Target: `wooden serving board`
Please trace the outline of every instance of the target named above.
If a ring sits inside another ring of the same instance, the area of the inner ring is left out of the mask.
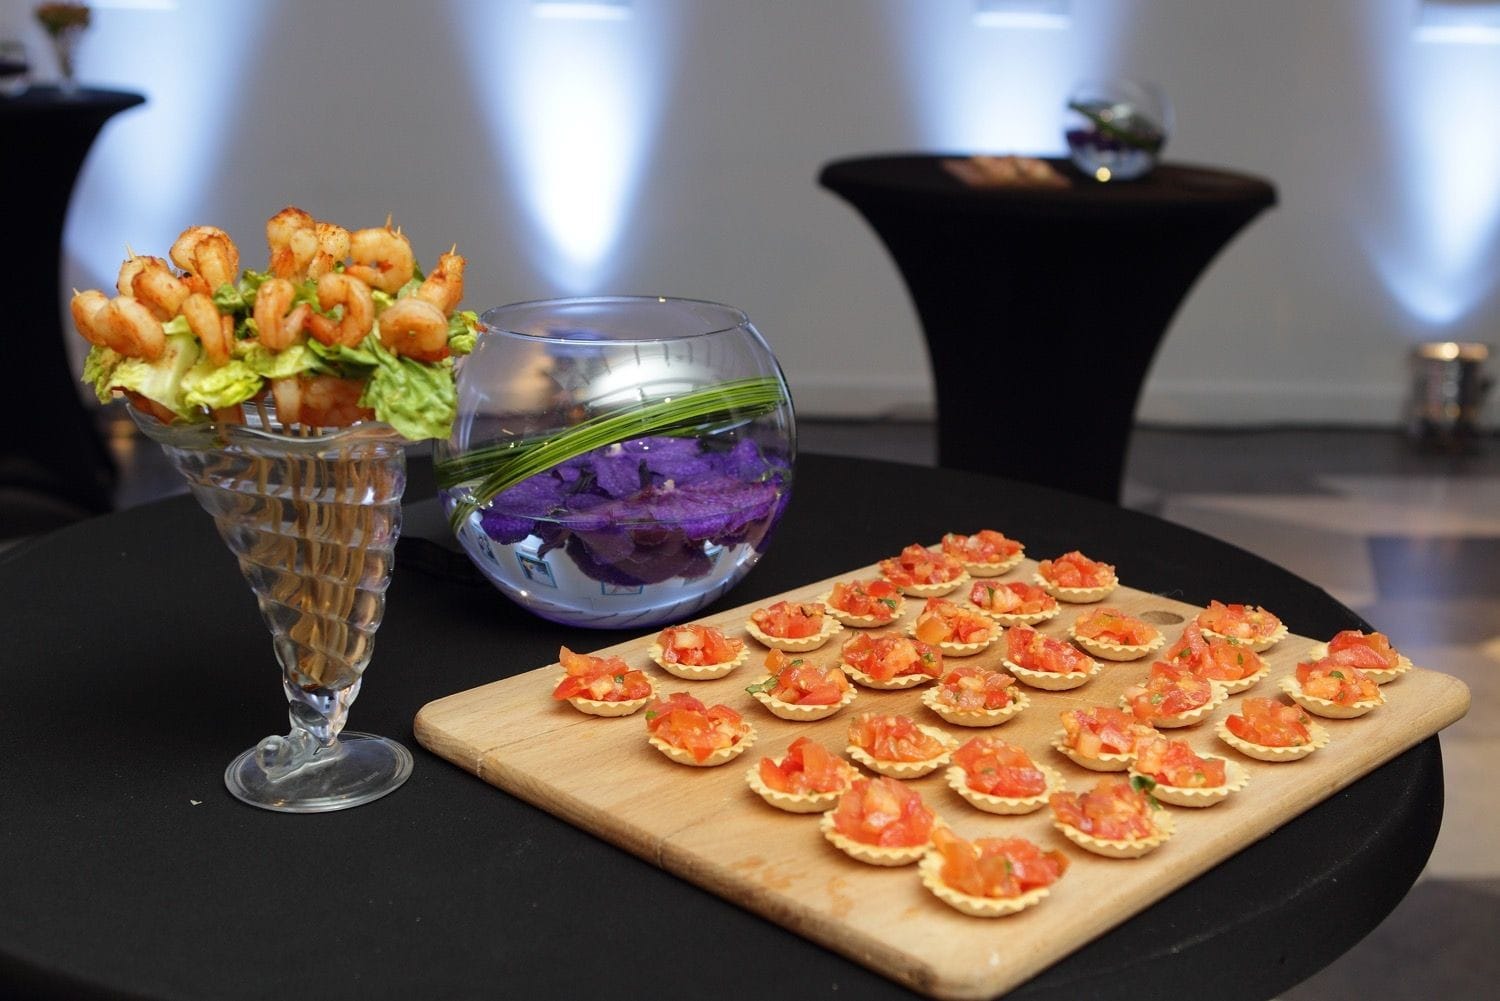
[[[747,641],[749,661],[721,680],[690,682],[667,675],[645,656],[654,634],[591,653],[618,655],[646,670],[661,694],[685,689],[709,705],[726,702],[754,725],[757,741],[744,755],[714,769],[675,764],[647,744],[643,714],[613,719],[587,716],[549,697],[562,671],[554,664],[431,702],[415,718],[416,737],[423,746],[484,780],[723,897],[919,991],[942,998],[991,997],[1015,986],[1405,750],[1465,715],[1469,690],[1455,677],[1417,668],[1383,688],[1387,703],[1359,720],[1321,720],[1332,736],[1330,744],[1297,763],[1269,764],[1244,758],[1213,735],[1214,726],[1238,704],[1238,694],[1198,726],[1169,731],[1190,741],[1195,750],[1238,760],[1252,775],[1248,787],[1209,809],[1171,808],[1177,830],[1167,843],[1139,860],[1109,860],[1083,852],[1052,828],[1049,809],[1017,818],[981,813],[946,786],[941,770],[911,782],[940,817],[965,838],[1025,836],[1046,848],[1062,848],[1074,864],[1043,903],[1017,915],[988,919],[965,916],[941,902],[920,884],[915,866],[887,869],[856,862],[828,844],[818,831],[818,815],[794,815],[770,807],[745,786],[745,773],[765,755],[779,759],[795,736],[806,735],[842,752],[848,719],[862,710],[904,714],[960,738],[991,732],[1026,748],[1036,760],[1059,770],[1073,791],[1089,790],[1099,777],[1049,748],[1060,710],[1116,703],[1123,688],[1146,677],[1151,659],[1111,665],[1080,689],[1054,693],[1025,688],[1033,704],[1000,727],[971,729],[945,723],[919,703],[921,688],[887,692],[862,689],[854,704],[827,720],[798,724],[775,718],[743,690],[763,677],[764,649],[743,632],[752,604],[701,620]],[[1171,644],[1199,608],[1122,586],[1106,602],[1158,623]],[[1271,673],[1246,694],[1271,697],[1317,640],[1292,635],[1265,653]],[[877,575],[870,566],[782,594],[788,600],[812,600],[837,580]],[[1063,605],[1063,613],[1038,629],[1060,638],[1084,606]],[[799,655],[819,664],[834,664],[847,630],[818,651]],[[999,644],[976,656],[948,661],[999,667]],[[1035,564],[1029,560],[998,580],[1030,580]],[[908,598],[898,629],[914,618],[922,601]]]

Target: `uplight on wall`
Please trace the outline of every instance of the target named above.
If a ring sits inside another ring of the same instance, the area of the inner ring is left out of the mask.
[[[974,24],[985,27],[1059,30],[1071,27],[1070,0],[975,0],[973,19]]]
[[[576,3],[548,0],[525,4],[475,3],[457,27],[468,54],[494,162],[500,167],[529,219],[536,260],[559,292],[576,295],[597,292],[610,280],[615,248],[627,223],[647,158],[655,146],[658,117],[674,65],[675,25],[652,5],[642,10],[625,1]]]
[[[1421,0],[1416,31],[1417,40],[1430,43],[1500,45],[1500,0]]]
[[[533,13],[537,18],[571,20],[623,20],[629,17],[631,12],[630,0],[534,0],[532,7]]]

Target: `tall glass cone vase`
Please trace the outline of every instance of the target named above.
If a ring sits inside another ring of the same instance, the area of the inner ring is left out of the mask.
[[[300,434],[273,425],[168,425],[132,410],[143,432],[162,446],[236,557],[270,630],[289,705],[291,729],[286,736],[270,736],[239,756],[224,773],[232,794],[252,805],[285,812],[320,812],[356,806],[391,792],[409,777],[413,758],[403,746],[386,738],[343,730],[349,709],[358,693],[381,618],[401,524],[401,498],[405,483],[404,440],[385,424],[373,424]]]

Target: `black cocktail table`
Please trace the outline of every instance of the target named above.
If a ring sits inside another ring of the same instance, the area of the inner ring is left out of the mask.
[[[284,707],[267,632],[228,552],[191,499],[179,498],[81,523],[0,556],[0,594],[8,625],[0,666],[5,712],[0,734],[0,993],[59,998],[520,997],[910,997],[904,989],[486,785],[416,746],[411,718],[428,701],[553,661],[561,643],[587,650],[629,638],[550,625],[512,606],[447,550],[410,536],[404,541],[366,686],[351,714],[351,728],[402,738],[418,757],[412,780],[388,798],[344,813],[304,816],[263,813],[232,800],[221,782],[225,764],[258,737],[285,729]],[[1015,998],[1153,998],[1192,995],[1211,982],[1217,997],[1262,1001],[1327,964],[1379,923],[1410,887],[1430,852],[1442,814],[1441,757],[1432,737],[1012,992]],[[1325,636],[1363,623],[1317,587],[1238,549],[1150,517],[1043,488],[973,474],[804,454],[790,509],[765,560],[723,603],[727,608],[876,560],[911,542],[990,525],[1023,540],[1038,555],[1077,547],[1117,564],[1131,585],[1201,604],[1230,586],[1279,611],[1295,633]],[[431,496],[431,476],[417,466],[410,498]]]

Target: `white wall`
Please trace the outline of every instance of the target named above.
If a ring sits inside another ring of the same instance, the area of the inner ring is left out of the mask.
[[[1177,106],[1168,159],[1240,169],[1275,181],[1282,203],[1250,225],[1217,260],[1176,317],[1148,383],[1140,417],[1187,424],[1315,421],[1394,424],[1406,389],[1405,353],[1413,341],[1442,337],[1498,342],[1500,139],[1492,111],[1500,86],[1500,46],[1418,44],[1412,37],[1416,0],[1072,0],[1072,27],[1061,33],[975,27],[970,0],[636,0],[630,22],[537,22],[525,0],[262,0],[175,0],[168,12],[117,8],[97,12],[79,60],[84,81],[146,92],[149,103],[108,125],[81,178],[67,225],[65,287],[108,286],[125,244],[160,254],[184,225],[213,221],[234,233],[251,264],[263,259],[262,220],[288,202],[350,226],[375,225],[392,211],[426,261],[455,241],[471,261],[468,302],[476,306],[583,291],[549,263],[547,235],[515,181],[525,142],[490,128],[507,87],[538,98],[559,95],[598,65],[571,62],[566,47],[539,68],[527,62],[546,40],[625,38],[619,81],[633,62],[655,68],[660,104],[654,122],[633,131],[646,142],[639,183],[606,268],[585,284],[590,291],[661,293],[715,299],[745,308],[779,353],[803,414],[872,414],[923,409],[932,397],[924,347],[901,281],[877,239],[850,207],[815,184],[823,163],[863,152],[981,149],[1041,153],[1061,150],[1050,120],[1076,78],[1131,74],[1158,81]],[[39,76],[51,74],[23,2],[4,0],[2,29],[38,44]],[[582,177],[606,180],[623,141],[572,158]]]

